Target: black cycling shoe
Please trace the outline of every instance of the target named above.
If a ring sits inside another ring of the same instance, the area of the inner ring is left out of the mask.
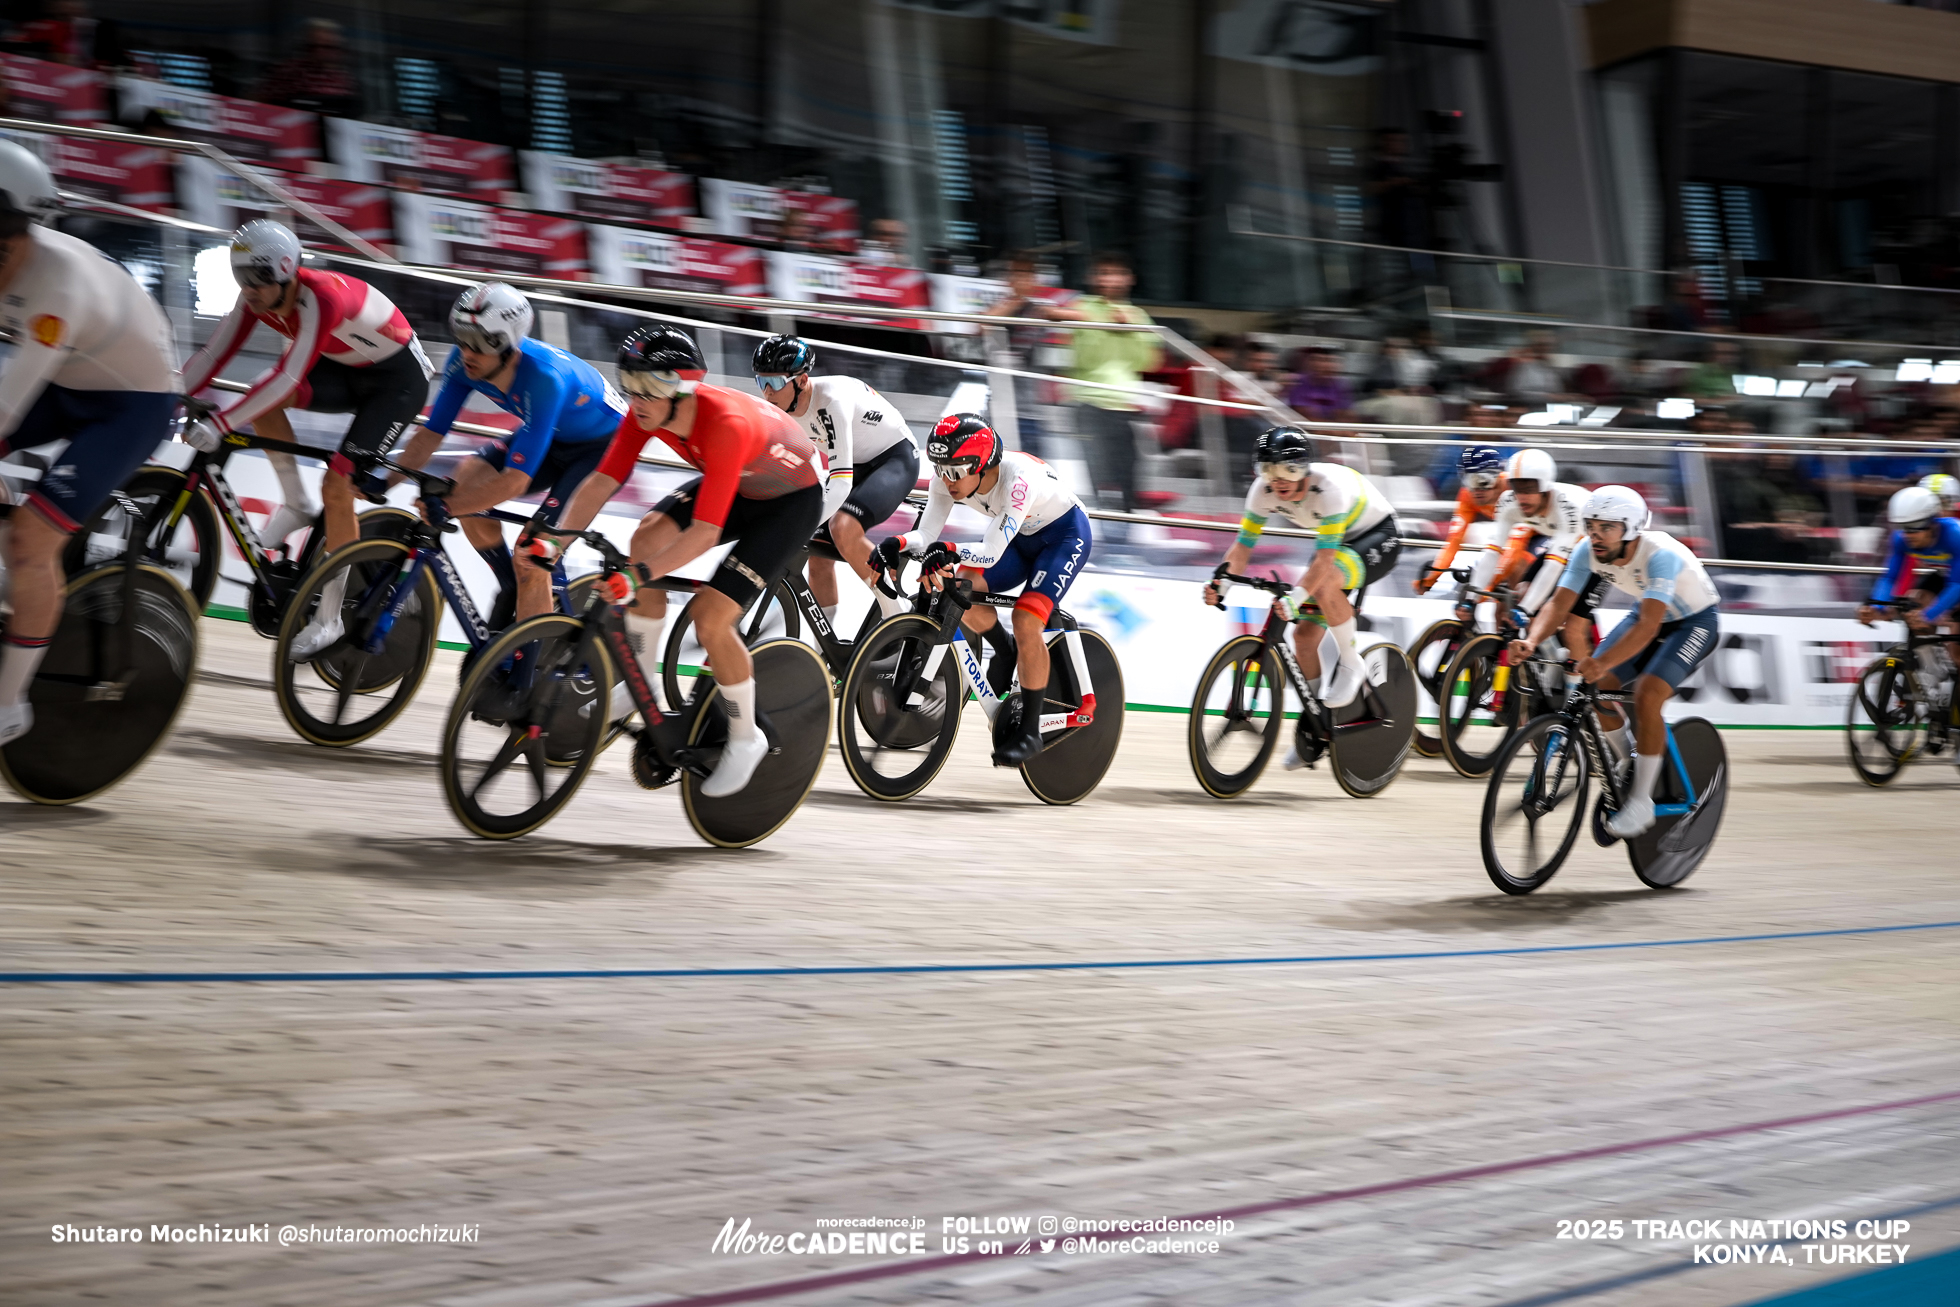
[[[1001,767],[1021,767],[1039,755],[1043,747],[1040,731],[1041,714],[1046,692],[1045,686],[1033,689],[1023,688],[1020,694],[1020,716],[1015,735],[994,752],[992,759],[994,765]]]

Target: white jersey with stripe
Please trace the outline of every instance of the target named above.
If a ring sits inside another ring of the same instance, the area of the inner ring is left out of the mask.
[[[1037,533],[1081,506],[1074,493],[1068,490],[1053,467],[1031,454],[1009,450],[1002,455],[998,479],[992,489],[955,501],[942,478],[933,476],[924,515],[916,531],[901,537],[904,547],[916,557],[939,537],[955,504],[966,506],[991,519],[986,535],[978,544],[958,544],[959,566],[984,569],[999,562],[1011,540],[1018,535]]]
[[[86,242],[51,228],[30,227],[31,244],[19,273],[0,300],[0,415],[0,435],[11,434],[49,383],[73,390],[172,393],[179,389],[170,326],[160,307],[124,267]]]
[[[901,443],[916,444],[908,425],[893,406],[867,384],[853,377],[839,375],[811,378],[809,408],[798,420],[825,454],[828,470],[821,520],[827,522],[849,497],[853,487],[855,466],[870,462]]]
[[[1666,604],[1665,622],[1679,621],[1718,606],[1719,593],[1702,564],[1686,546],[1665,532],[1650,530],[1643,532],[1627,562],[1616,564],[1600,564],[1589,546],[1575,550],[1558,584],[1582,596],[1595,573],[1606,577],[1615,588],[1639,601],[1652,598]]]
[[[1263,478],[1256,478],[1245,501],[1238,541],[1249,546],[1259,538],[1269,517],[1278,512],[1303,529],[1316,532],[1318,547],[1332,548],[1392,517],[1392,509],[1386,496],[1364,476],[1341,464],[1313,463],[1309,465],[1306,494],[1298,501],[1283,500]]]
[[[1569,483],[1554,483],[1539,513],[1525,513],[1514,492],[1507,490],[1500,498],[1495,514],[1493,538],[1473,567],[1471,584],[1480,589],[1489,587],[1512,540],[1520,535],[1550,538],[1543,555],[1549,561],[1539,571],[1521,604],[1528,613],[1536,610],[1555,587],[1562,567],[1584,540],[1583,507],[1591,493],[1583,487]]]

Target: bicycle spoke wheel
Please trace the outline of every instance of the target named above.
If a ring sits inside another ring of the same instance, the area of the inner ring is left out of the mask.
[[[1666,888],[1680,884],[1700,865],[1718,832],[1724,814],[1727,785],[1727,755],[1718,730],[1703,718],[1687,718],[1672,724],[1673,738],[1700,802],[1691,814],[1660,817],[1649,831],[1626,842],[1630,862],[1640,881],[1652,888]],[[1655,795],[1656,803],[1681,803],[1687,796],[1671,757],[1664,760]]]
[[[1492,883],[1509,895],[1528,894],[1552,878],[1567,856],[1588,813],[1585,798],[1591,764],[1571,718],[1548,714],[1524,726],[1500,751],[1492,767],[1482,813],[1480,836],[1484,865]]]
[[[145,550],[145,560],[164,569],[193,596],[200,613],[208,603],[218,581],[223,544],[215,509],[203,490],[192,496],[174,526],[165,520],[173,510],[189,478],[183,471],[161,466],[142,466],[96,514],[72,535],[63,553],[64,570],[71,578],[124,555],[131,535],[144,518],[155,518]],[[126,499],[135,510],[134,514],[122,503]]]
[[[1410,660],[1419,686],[1426,699],[1418,711],[1436,712],[1444,675],[1467,635],[1465,625],[1452,617],[1431,624],[1409,648]],[[1411,745],[1419,756],[1436,757],[1441,755],[1441,725],[1433,733],[1418,721]]]
[[[661,662],[661,686],[669,711],[676,709],[713,682],[706,668],[706,653],[694,637],[691,602],[671,617]],[[800,638],[801,622],[794,598],[785,582],[777,581],[741,619],[744,642],[752,649],[767,639]]]
[[[302,738],[327,747],[346,747],[373,737],[399,716],[413,699],[435,651],[441,612],[440,597],[430,572],[423,570],[412,592],[400,597],[399,611],[390,617],[410,564],[410,548],[396,540],[372,539],[350,545],[325,558],[296,589],[282,621],[273,656],[275,693],[284,716]],[[344,637],[307,663],[294,663],[287,654],[295,639],[317,617],[323,590],[338,577],[345,577],[340,603]]]
[[[955,650],[947,650],[933,679],[921,684],[919,677],[928,651],[937,640],[939,628],[925,617],[899,614],[878,625],[855,649],[846,674],[839,704],[838,745],[852,780],[867,796],[892,801],[908,798],[922,790],[940,772],[954,744],[966,696]],[[920,701],[910,702],[915,689]]]
[[[125,617],[125,567],[109,564],[68,582],[60,624],[28,691],[35,718],[31,731],[0,749],[0,772],[20,795],[41,804],[60,805],[86,800],[118,783],[141,764],[170,729],[188,693],[198,654],[195,600],[165,571],[145,564],[134,577],[134,611]]]
[[[1925,742],[1930,714],[1909,657],[1890,652],[1874,660],[1861,673],[1847,707],[1846,743],[1849,760],[1856,774],[1869,786],[1889,785]]]
[[[610,658],[602,643],[579,620],[553,613],[515,624],[485,647],[462,682],[444,728],[440,766],[445,797],[453,813],[471,833],[494,840],[518,837],[542,826],[570,800],[589,772],[609,727],[602,706],[614,680]]]
[[[1093,791],[1110,767],[1121,739],[1125,706],[1121,668],[1112,645],[1096,631],[1078,632],[1091,685],[1080,687],[1061,632],[1048,641],[1051,668],[1043,712],[1076,713],[1088,693],[1094,695],[1093,716],[1089,724],[1068,728],[1058,735],[1046,735],[1043,750],[1020,768],[1025,785],[1042,802],[1057,806],[1076,803]]]
[[[1284,673],[1259,636],[1246,635],[1229,640],[1213,657],[1202,674],[1187,725],[1187,748],[1194,775],[1203,789],[1216,798],[1229,799],[1244,793],[1259,778],[1279,739],[1284,715]]]
[[[1487,633],[1467,640],[1445,673],[1439,707],[1442,755],[1459,774],[1473,778],[1487,775],[1499,751],[1520,720],[1523,685],[1499,661],[1506,643],[1498,636]]]
[[[1372,797],[1386,789],[1397,776],[1412,747],[1418,698],[1416,676],[1407,654],[1398,646],[1382,643],[1361,652],[1373,693],[1336,712],[1331,754],[1334,777],[1343,790],[1355,798]]]
[[[772,747],[744,789],[723,798],[709,798],[699,793],[703,777],[691,770],[681,776],[682,801],[691,824],[703,839],[722,848],[747,847],[773,834],[791,817],[810,792],[822,768],[831,731],[834,687],[820,655],[800,641],[786,638],[767,641],[752,650],[758,722],[771,736]],[[705,701],[690,728],[689,746],[705,750],[725,741],[726,720],[712,699]]]

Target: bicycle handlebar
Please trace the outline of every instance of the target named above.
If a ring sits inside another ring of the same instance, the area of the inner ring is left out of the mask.
[[[453,492],[455,485],[454,479],[436,475],[421,469],[411,469],[387,458],[378,459],[378,466],[387,468],[414,482],[423,498],[442,498]]]

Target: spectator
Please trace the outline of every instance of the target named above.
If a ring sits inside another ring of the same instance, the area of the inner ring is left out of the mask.
[[[1387,337],[1368,383],[1371,395],[1353,406],[1356,415],[1369,421],[1396,425],[1425,426],[1438,424],[1442,416],[1440,401],[1430,391],[1429,380],[1435,368],[1432,362],[1416,352],[1405,338]],[[1387,446],[1385,452],[1393,472],[1420,472],[1426,469],[1427,457],[1415,446]]]
[[[859,257],[869,264],[896,267],[910,267],[909,244],[907,228],[902,220],[894,218],[881,218],[871,221],[867,238],[860,243]]]
[[[1558,399],[1567,392],[1559,372],[1552,362],[1552,337],[1548,332],[1534,331],[1529,334],[1523,347],[1513,354],[1504,377],[1505,394],[1515,403],[1539,407]]]
[[[54,62],[75,67],[95,67],[97,62],[97,21],[90,16],[86,0],[50,0],[45,17],[25,23],[19,33],[20,44],[39,47],[45,52],[42,57]]]
[[[1747,456],[1720,460],[1715,466],[1714,484],[1723,522],[1723,551],[1730,557],[1755,561],[1810,562],[1813,543],[1826,518],[1822,502],[1807,486],[1792,455],[1779,452],[1760,459]]]
[[[1337,349],[1321,346],[1305,350],[1304,366],[1286,396],[1286,403],[1307,418],[1316,421],[1341,421],[1351,419],[1353,402],[1351,390],[1343,374],[1341,355]]]
[[[1006,271],[1007,293],[984,310],[985,316],[1058,320],[1051,310],[1073,299],[1071,293],[1042,284],[1040,263],[1030,251],[1017,251],[1009,256]],[[1061,451],[1054,447],[1037,414],[1037,405],[1047,406],[1054,402],[1054,383],[1022,377],[1014,379],[1017,418],[1023,446],[1052,461],[1059,461]],[[1006,332],[1013,366],[1024,370],[1035,369],[1041,362],[1037,350],[1054,339],[1054,333],[1034,327],[1009,327]],[[872,224],[873,240],[903,239],[904,226],[896,220],[880,220]],[[880,222],[892,224],[880,231]]]
[[[1103,387],[1139,388],[1142,373],[1158,370],[1162,352],[1154,333],[1080,330],[1073,333],[1073,364],[1068,375],[1079,384],[1073,387],[1078,434],[1083,438],[1096,488],[1107,500],[1131,512],[1137,507],[1135,419],[1140,406],[1135,395]],[[1067,305],[1048,305],[1042,316],[1057,320],[1151,324],[1150,316],[1127,301],[1135,278],[1127,256],[1106,250],[1090,263],[1089,292]]]
[[[1734,376],[1740,369],[1740,351],[1736,342],[1718,337],[1708,341],[1703,351],[1703,360],[1682,381],[1682,392],[1688,397],[1700,401],[1724,400],[1736,394]]]
[[[273,67],[262,84],[258,96],[262,101],[335,117],[357,118],[361,108],[355,78],[349,65],[341,26],[331,19],[308,18],[302,44],[293,57]]]
[[[783,249],[794,252],[816,252],[818,248],[810,215],[804,210],[785,207],[778,225],[777,242]]]

